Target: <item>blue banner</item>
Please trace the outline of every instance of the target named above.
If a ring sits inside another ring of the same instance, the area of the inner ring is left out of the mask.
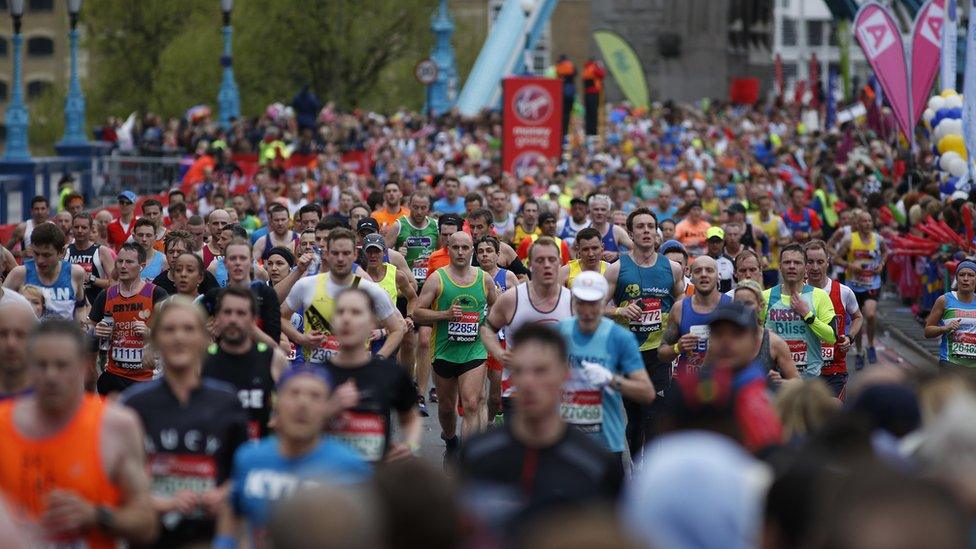
[[[958,17],[956,0],[946,0],[942,29],[941,44],[940,91],[948,89],[956,90],[957,44],[957,31]]]
[[[968,161],[971,172],[976,150],[976,16],[969,16],[964,73],[964,99],[962,113],[962,124],[963,136],[968,157]],[[976,0],[971,0],[971,13],[976,14]]]
[[[829,69],[826,97],[825,129],[830,130],[835,126],[837,119],[836,99],[838,75],[836,69]]]

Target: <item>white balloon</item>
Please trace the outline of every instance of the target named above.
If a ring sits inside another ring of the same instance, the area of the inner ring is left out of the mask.
[[[947,128],[944,124],[940,123],[933,131],[934,142],[937,143],[947,134]]]
[[[930,108],[926,108],[923,112],[922,118],[926,124],[929,124],[935,115],[935,111]]]
[[[962,119],[951,119],[948,129],[949,132],[948,135],[962,135]]]
[[[954,151],[947,151],[946,153],[942,154],[939,160],[939,167],[944,171],[948,171],[952,161],[961,158],[959,154]]]
[[[962,97],[958,95],[945,98],[945,108],[962,108]]]
[[[962,160],[962,158],[957,158],[949,163],[949,173],[953,176],[957,177],[961,177],[966,174],[967,168],[966,161]]]
[[[934,111],[938,111],[940,109],[945,107],[945,99],[940,96],[936,95],[936,96],[931,97],[928,103],[928,107]]]

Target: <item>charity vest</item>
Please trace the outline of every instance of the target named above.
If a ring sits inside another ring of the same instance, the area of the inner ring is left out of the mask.
[[[766,326],[786,341],[795,364],[802,377],[806,378],[820,376],[823,362],[820,338],[815,335],[810,327],[790,305],[783,303],[782,285],[778,285],[771,289],[767,307]],[[804,284],[799,296],[807,303],[812,313],[816,315],[815,305],[813,299],[813,287]]]
[[[24,262],[25,270],[25,284],[37,286],[41,289],[45,299],[45,315],[51,315],[66,320],[73,320],[77,298],[71,276],[72,264],[68,261],[59,261],[60,269],[58,277],[53,284],[48,285],[42,282],[33,259],[29,259]]]
[[[308,348],[302,349],[306,362],[321,365],[339,351],[339,344],[331,325],[335,307],[335,300],[333,296],[329,295],[327,287],[329,277],[328,273],[317,275],[317,284],[311,302],[304,312],[304,332],[308,334],[314,332],[320,332],[326,336],[319,348],[312,349]],[[357,288],[362,277],[354,276],[350,287]]]
[[[579,259],[575,259],[568,262],[569,270],[565,285],[566,287],[571,289],[575,279],[583,270]],[[604,274],[609,264],[601,259],[599,262],[599,274]]]
[[[710,331],[710,325],[715,309],[706,313],[700,313],[695,310],[692,304],[693,297],[682,300],[679,330],[681,335],[691,334],[698,337],[697,347],[690,353],[682,352],[678,357],[678,371],[690,370],[697,372],[702,368],[707,350]],[[718,306],[732,302],[732,298],[722,293]]]
[[[515,232],[514,236],[513,243],[521,243],[525,238],[531,234],[533,234],[537,236],[541,235],[541,227],[537,226],[532,232],[526,232],[521,224],[517,224],[515,227]]]
[[[835,342],[835,344],[827,344],[821,341],[821,355],[823,359],[823,366],[821,371],[821,375],[826,375],[841,374],[847,372],[846,361],[846,351],[841,351]],[[841,294],[842,284],[834,279],[831,283],[830,293],[828,293],[835,312],[836,331],[838,339],[846,333],[847,325],[847,313],[842,300]]]
[[[107,404],[94,395],[86,394],[74,416],[60,431],[47,437],[35,439],[23,436],[14,424],[13,413],[17,399],[9,399],[0,405],[0,448],[0,490],[9,504],[22,512],[29,522],[39,521],[47,506],[46,499],[52,489],[71,491],[89,503],[114,508],[122,502],[119,488],[113,484],[104,468],[100,443],[104,411]],[[115,548],[116,541],[99,528],[89,528],[75,536],[37,541],[37,547]]]
[[[396,303],[398,295],[398,290],[396,280],[397,268],[389,263],[384,263],[385,270],[384,277],[380,280],[374,282],[389,295],[392,303]]]
[[[450,276],[447,269],[443,268],[434,272],[440,278],[441,288],[435,302],[437,311],[449,310],[454,304],[459,304],[463,312],[460,318],[437,321],[433,326],[434,346],[434,357],[457,364],[462,364],[476,360],[486,360],[487,352],[480,339],[479,328],[484,319],[487,302],[484,271],[478,267],[475,279],[470,285],[458,285]]]
[[[852,231],[850,244],[847,259],[848,263],[857,263],[863,270],[854,277],[849,272],[846,282],[855,292],[861,292],[879,289],[881,285],[880,268],[881,252],[878,234],[872,232],[868,240],[864,241],[857,231]]]
[[[105,371],[125,378],[140,381],[152,379],[153,374],[152,370],[143,368],[143,357],[146,340],[135,332],[134,323],[140,321],[149,324],[153,311],[153,293],[156,286],[146,281],[138,293],[130,297],[124,297],[120,292],[117,284],[106,289],[105,313],[111,316],[114,322]]]
[[[408,216],[399,219],[400,229],[395,245],[396,248],[406,247],[405,258],[412,271],[414,277],[421,287],[428,275],[428,268],[427,259],[436,248],[439,233],[436,222],[432,218],[427,218],[425,227],[421,229],[413,226]]]
[[[387,210],[385,204],[384,206],[375,211],[371,214],[372,218],[376,220],[380,226],[382,230],[384,230],[398,220],[409,215],[410,210],[403,206],[400,207],[399,211],[391,213]]]
[[[836,227],[838,222],[838,215],[835,208],[835,204],[839,201],[836,193],[827,193],[822,189],[818,189],[814,192],[814,196],[819,200],[823,207],[824,220],[829,227]]]
[[[941,339],[940,350],[940,360],[961,366],[976,367],[976,298],[970,303],[965,303],[959,300],[956,292],[952,291],[945,294],[945,308],[940,325],[944,325],[953,320],[960,319],[961,323],[956,331],[944,334]]]
[[[614,295],[614,299],[618,306],[625,307],[632,302],[637,302],[641,308],[642,314],[637,320],[627,321],[629,329],[636,335],[641,351],[659,348],[661,342],[662,328],[666,322],[674,300],[672,289],[674,282],[670,259],[658,253],[656,263],[650,267],[638,266],[629,254],[620,257],[620,269]]]

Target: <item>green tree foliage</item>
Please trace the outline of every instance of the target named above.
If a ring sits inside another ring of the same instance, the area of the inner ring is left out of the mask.
[[[433,40],[428,28],[437,0],[237,0],[233,14],[234,36],[234,68],[245,114],[257,114],[271,101],[287,101],[304,84],[309,84],[322,101],[334,100],[339,106],[390,109],[403,104],[416,107],[423,101],[424,91],[413,79],[413,64],[428,55]],[[218,0],[88,0],[83,13],[91,62],[87,86],[90,122],[100,124],[108,114],[123,115],[135,110],[177,115],[196,103],[215,105],[221,76],[219,61],[222,49]],[[458,58],[475,57],[477,50]]]

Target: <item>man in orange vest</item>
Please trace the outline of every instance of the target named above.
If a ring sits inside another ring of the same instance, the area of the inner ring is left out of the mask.
[[[591,136],[598,135],[599,116],[599,112],[602,101],[602,97],[603,87],[602,82],[606,75],[605,70],[599,62],[590,57],[585,64],[582,75],[584,89],[585,131],[587,136]]]
[[[151,502],[140,421],[132,410],[84,392],[85,377],[89,367],[85,337],[76,322],[64,320],[50,320],[34,328],[28,344],[30,386],[34,387],[33,392],[0,403],[0,489],[8,503],[29,521],[29,534],[43,546],[105,548],[116,547],[121,539],[139,546],[151,543],[157,535],[157,519]]]

